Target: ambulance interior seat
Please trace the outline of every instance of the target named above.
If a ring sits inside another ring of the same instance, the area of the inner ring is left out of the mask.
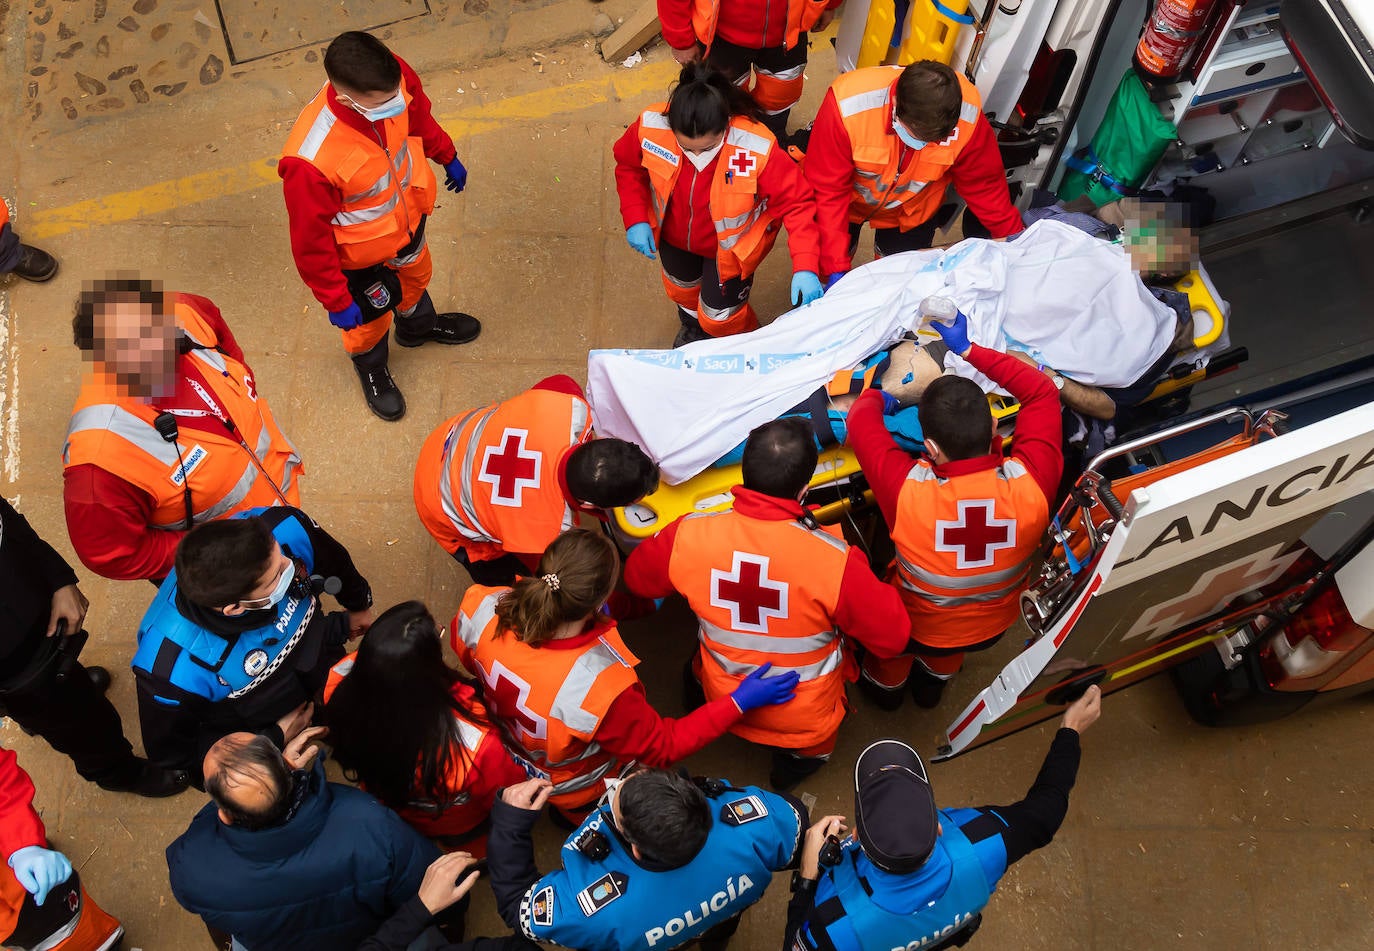
[[[1374,150],[1374,5],[1362,0],[1305,0],[1284,3],[1280,9],[1279,21],[1289,47],[1313,88],[1334,119],[1336,126],[1351,143],[1363,149]]]

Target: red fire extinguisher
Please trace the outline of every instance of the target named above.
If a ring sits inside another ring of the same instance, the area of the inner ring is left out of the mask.
[[[1146,24],[1133,56],[1133,65],[1146,81],[1159,82],[1173,81],[1179,77],[1193,50],[1206,31],[1208,21],[1220,0],[1155,0],[1154,8]]]

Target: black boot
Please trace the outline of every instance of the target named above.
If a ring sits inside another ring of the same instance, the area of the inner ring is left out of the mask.
[[[147,798],[164,798],[176,795],[185,790],[189,783],[189,776],[186,771],[163,768],[141,758],[136,757],[128,775],[96,782],[99,787],[108,791],[132,793]]]
[[[935,709],[939,704],[948,681],[935,676],[922,668],[921,664],[918,662],[913,665],[912,673],[908,683],[915,703],[923,709]]]
[[[821,769],[828,760],[828,757],[805,757],[783,750],[773,750],[769,780],[769,784],[775,791],[788,792]]]
[[[465,344],[477,338],[482,330],[480,321],[468,314],[456,312],[438,314],[429,295],[426,290],[409,316],[402,315],[398,309],[394,323],[396,340],[399,345],[410,348],[417,347],[429,342],[451,345]]]
[[[867,676],[861,675],[858,682],[860,691],[880,709],[886,712],[893,712],[901,707],[904,697],[903,687],[890,688],[882,686],[873,681]]]
[[[46,282],[54,277],[58,269],[58,262],[55,257],[39,248],[21,243],[19,247],[20,251],[19,263],[14,268],[13,273],[26,280],[33,282]]]
[[[406,409],[405,399],[392,378],[387,365],[388,357],[388,340],[384,338],[375,346],[365,353],[353,355],[352,359],[359,377],[369,409],[378,417],[387,421],[396,421],[404,416]]]
[[[679,306],[678,311],[681,326],[671,346],[675,349],[700,340],[710,339],[710,335],[702,328],[696,315],[688,313]]]

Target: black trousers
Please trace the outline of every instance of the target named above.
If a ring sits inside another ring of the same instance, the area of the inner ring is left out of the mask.
[[[791,51],[782,46],[758,49],[739,46],[717,36],[713,41],[706,61],[735,83],[749,73],[751,69],[770,74],[785,74],[790,70],[804,69],[808,59],[809,38],[804,32]],[[763,117],[763,122],[780,142],[786,138],[790,109]]]
[[[667,274],[681,284],[699,283],[700,302],[707,308],[718,311],[730,309],[748,300],[752,288],[753,278],[733,278],[721,284],[716,257],[704,257],[678,247],[661,240],[658,247],[661,266]],[[698,324],[698,314],[689,312],[679,305],[679,313],[684,323]]]
[[[938,229],[938,222],[933,218],[907,231],[902,231],[898,226],[874,228],[875,249],[878,257],[914,250],[923,250],[931,247],[935,233]],[[851,223],[849,227],[850,237],[849,253],[851,258],[856,251],[863,225],[859,223]]]
[[[116,783],[133,780],[142,768],[123,732],[121,719],[113,705],[91,682],[86,670],[78,663],[62,683],[56,681],[56,658],[35,675],[29,669],[36,656],[52,647],[40,628],[30,633],[15,652],[0,662],[0,707],[28,733],[42,737],[54,749],[72,759],[79,774],[88,781]],[[23,674],[28,681],[18,690],[5,690]]]
[[[11,272],[18,266],[20,258],[20,241],[9,222],[5,222],[0,228],[0,274],[7,274]]]

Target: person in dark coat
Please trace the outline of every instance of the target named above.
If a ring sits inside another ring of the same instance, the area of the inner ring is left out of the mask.
[[[201,917],[211,931],[231,934],[237,951],[337,951],[358,946],[416,895],[428,865],[439,856],[439,850],[373,797],[357,789],[327,782],[310,742],[324,732],[322,727],[303,730],[282,753],[264,735],[232,733],[212,745],[203,765],[207,791],[213,800],[196,815],[187,831],[165,850],[172,893],[183,908]]]
[[[186,773],[158,767],[135,755],[123,732],[120,715],[104,694],[111,677],[102,667],[83,667],[75,658],[85,637],[83,626],[89,602],[80,591],[74,571],[54,548],[37,535],[26,519],[0,497],[0,714],[12,717],[26,732],[43,737],[54,749],[70,757],[81,777],[106,789],[154,797],[174,795],[187,787]]]

